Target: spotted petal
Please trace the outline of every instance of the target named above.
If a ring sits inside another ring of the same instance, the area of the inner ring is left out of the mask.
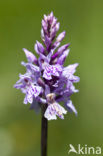
[[[43,74],[43,77],[48,80],[52,79],[52,74],[54,76],[58,76],[56,77],[60,76],[60,74],[62,71],[62,67],[61,66],[57,64],[58,65],[50,65],[46,66]]]
[[[64,108],[57,103],[56,102],[52,104],[51,104],[48,106],[46,111],[44,115],[46,119],[47,118],[49,120],[54,120],[58,118],[55,116],[57,116],[62,119],[64,119],[64,115],[62,115],[67,113],[67,112]]]

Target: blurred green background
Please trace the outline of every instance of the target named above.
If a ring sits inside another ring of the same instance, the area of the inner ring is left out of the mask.
[[[40,156],[40,139],[41,119],[41,115],[36,115],[35,111],[30,111],[29,108],[30,105],[24,105],[23,100],[24,96],[21,92],[13,88],[13,86],[18,79],[18,74],[26,71],[20,64],[21,61],[26,60],[25,56],[22,50],[24,47],[32,51],[33,51],[35,41],[40,39],[41,20],[43,16],[43,14],[47,14],[53,11],[55,16],[57,17],[61,24],[60,31],[66,30],[66,37],[63,43],[71,42],[71,50],[69,55],[66,61],[66,65],[72,63],[79,62],[80,65],[77,71],[76,75],[79,75],[81,79],[80,83],[75,86],[80,89],[79,93],[72,96],[72,100],[78,111],[78,118],[73,114],[68,113],[63,121],[59,119],[57,121],[53,121],[49,122],[48,149],[48,156],[67,156],[68,154],[69,144],[73,144],[76,148],[78,144],[92,146],[99,146],[103,147],[103,77],[103,0],[51,0],[53,1],[45,0],[4,0],[6,1],[0,0],[0,156]]]

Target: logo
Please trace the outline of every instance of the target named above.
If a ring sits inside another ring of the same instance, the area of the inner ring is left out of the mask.
[[[94,154],[99,155],[103,152],[102,151],[101,147],[97,146],[98,147],[91,147],[93,146],[89,147],[86,145],[82,146],[79,144],[78,144],[76,149],[72,144],[69,144],[69,149],[68,154],[74,153],[77,154]]]

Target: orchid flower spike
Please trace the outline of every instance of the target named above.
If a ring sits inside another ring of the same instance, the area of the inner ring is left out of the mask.
[[[74,83],[75,83],[79,82],[80,78],[79,77],[74,75],[75,72],[78,65],[78,63],[75,63],[66,67],[64,67],[64,63],[69,53],[70,49],[68,49],[68,48],[70,44],[67,44],[60,46],[62,40],[64,39],[65,35],[65,31],[61,32],[57,37],[57,33],[61,24],[58,22],[56,16],[55,18],[52,11],[49,15],[44,15],[44,19],[42,21],[41,35],[42,43],[38,41],[36,41],[34,48],[35,52],[40,56],[38,58],[31,52],[24,48],[23,49],[27,59],[27,63],[23,62],[22,61],[22,65],[26,68],[26,73],[22,75],[22,74],[19,75],[19,79],[14,86],[15,88],[19,89],[25,94],[24,103],[25,104],[29,103],[31,104],[31,108],[35,109],[39,107],[40,109],[42,105],[47,105],[47,108],[43,116],[49,120],[56,120],[58,116],[59,118],[64,119],[64,115],[68,112],[66,111],[74,112],[77,116],[77,111],[75,107],[70,99],[70,96],[74,93],[78,92],[78,90],[74,88]],[[60,104],[62,101],[62,107]]]

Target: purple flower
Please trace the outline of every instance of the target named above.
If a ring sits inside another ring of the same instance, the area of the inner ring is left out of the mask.
[[[50,90],[46,91],[46,96],[46,97],[48,105],[47,109],[44,115],[46,119],[47,118],[48,120],[52,120],[57,119],[56,115],[57,116],[62,119],[64,119],[63,113],[64,114],[68,113],[67,112],[66,110],[55,101],[55,94],[54,93],[50,93]],[[46,86],[46,90],[49,89],[47,87],[49,86]]]
[[[63,113],[64,114],[68,113],[67,112],[65,109],[56,102],[55,103],[49,104],[46,111],[44,115],[46,119],[47,118],[49,120],[55,120],[57,119],[56,115],[57,116],[62,119],[64,119]]]
[[[64,31],[57,36],[57,33],[59,29],[60,25],[60,24],[54,16],[52,11],[48,16],[44,15],[44,19],[42,21],[42,25],[41,34],[42,42],[41,44],[38,40],[34,46],[34,48],[35,52],[40,56],[38,58],[31,52],[24,48],[23,50],[27,58],[27,63],[23,62],[21,63],[26,69],[26,73],[23,75],[19,75],[20,78],[14,86],[16,88],[21,90],[25,95],[24,102],[25,104],[30,103],[31,105],[31,109],[36,109],[41,107],[46,104],[47,108],[44,114],[45,118],[49,120],[57,119],[57,116],[62,119],[64,119],[64,115],[68,112],[66,111],[74,112],[77,116],[77,111],[75,107],[70,99],[70,96],[74,93],[78,92],[78,91],[73,84],[79,82],[80,78],[79,77],[74,75],[75,72],[78,65],[78,63],[73,64],[66,67],[63,66],[67,56],[68,56],[70,49],[68,49],[68,48],[70,44],[67,44],[60,46],[62,40],[64,39],[65,35],[65,31]],[[63,103],[64,107],[59,104],[61,102]]]
[[[36,97],[41,93],[42,89],[31,77],[30,73],[27,73],[23,75],[20,74],[19,76],[20,78],[14,86],[16,89],[21,89],[22,93],[26,94],[25,95],[24,102],[24,104],[31,103],[32,105],[33,101],[33,98]]]
[[[26,49],[24,47],[23,50],[24,51],[27,58],[28,62],[37,64],[37,60],[36,56]]]
[[[49,65],[45,66],[43,74],[43,77],[48,80],[51,80],[52,78],[52,76],[56,76],[59,77],[61,72],[62,72],[62,68],[59,64],[55,65],[51,65],[47,64]]]

